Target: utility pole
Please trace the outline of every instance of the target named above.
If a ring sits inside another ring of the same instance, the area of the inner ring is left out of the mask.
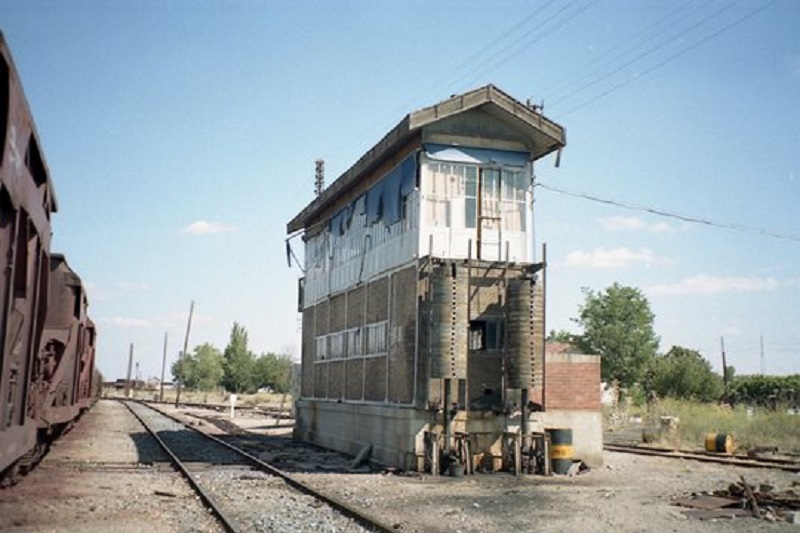
[[[760,336],[760,363],[761,376],[765,375],[765,362],[764,341],[764,337],[762,333]]]
[[[179,357],[179,369],[183,375],[183,370],[182,365],[186,352],[188,348],[188,342],[190,331],[192,319],[194,304],[193,299],[191,302],[189,315],[187,325],[186,333],[185,337],[183,350]],[[182,384],[182,379],[178,379],[175,404],[176,408],[179,404]]]
[[[162,365],[160,383],[159,401],[163,402],[164,390],[165,366],[166,364],[167,348],[168,332],[165,332],[164,341],[164,345],[162,359]]]
[[[724,391],[724,401],[727,401],[728,397],[729,384],[728,383],[728,374],[727,370],[726,357],[724,343],[724,337],[720,337],[721,344],[722,366],[723,375]]]
[[[133,362],[133,353],[134,349],[133,346],[135,346],[131,342],[130,346],[126,380],[125,395],[126,398],[130,398],[131,394],[131,378]]]

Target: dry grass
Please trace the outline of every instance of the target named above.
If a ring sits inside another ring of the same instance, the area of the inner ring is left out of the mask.
[[[679,422],[676,431],[671,434],[660,432],[660,443],[689,449],[703,447],[707,433],[723,433],[732,435],[736,447],[740,452],[760,447],[776,447],[782,452],[800,454],[800,415],[789,414],[785,408],[773,410],[767,409],[748,410],[745,406],[730,407],[670,399],[666,399],[661,401],[648,412],[643,408],[630,410],[631,415],[640,415],[644,428],[659,428],[661,424],[661,417],[669,416],[678,418]],[[626,418],[626,424],[631,425],[630,418]]]
[[[237,395],[237,405],[250,407],[263,406],[278,406],[283,405],[286,409],[293,402],[291,394],[265,393],[257,393],[255,394],[243,394]],[[180,398],[182,403],[200,403],[229,405],[229,393],[222,390],[207,392],[193,391],[183,389]],[[159,390],[133,390],[131,398],[145,400],[158,400]],[[104,389],[103,394],[107,397],[124,397],[124,390]],[[164,392],[164,402],[174,402],[176,398],[176,390],[167,388]]]

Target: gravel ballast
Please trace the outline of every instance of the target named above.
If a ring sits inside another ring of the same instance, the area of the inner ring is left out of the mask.
[[[202,423],[190,415],[194,411],[181,409],[176,412],[194,420],[197,427],[220,434],[220,427],[236,427],[249,430],[240,436],[254,454],[263,449],[263,458],[276,460],[291,475],[355,507],[361,508],[402,532],[475,532],[570,531],[614,533],[641,531],[696,532],[717,532],[721,533],[791,531],[800,532],[798,524],[747,517],[707,520],[686,517],[674,501],[694,494],[724,489],[744,476],[750,485],[770,484],[777,490],[800,489],[800,475],[773,470],[754,469],[610,452],[604,452],[605,465],[574,477],[511,476],[505,473],[472,475],[456,478],[419,474],[387,473],[376,467],[353,470],[348,467],[351,458],[295,444],[288,438],[291,428],[259,432],[264,421],[205,412]],[[0,531],[219,531],[218,527],[123,405],[110,401],[101,401],[58,443],[38,468],[13,489],[0,491]],[[232,486],[245,486],[250,497],[238,497],[232,504],[253,517],[253,531],[293,531],[284,522],[276,521],[276,508],[294,509],[294,501],[307,498],[296,493],[271,496],[271,502],[265,505],[262,494],[275,482],[258,472],[233,469],[207,472],[219,488],[214,494],[224,499]],[[340,531],[327,516],[304,514],[307,531]],[[219,417],[220,424],[208,422]]]

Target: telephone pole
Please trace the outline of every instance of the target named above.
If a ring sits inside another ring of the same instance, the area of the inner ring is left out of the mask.
[[[194,306],[194,302],[192,299],[191,303],[183,349],[179,357],[179,367],[181,374],[181,378],[178,380],[177,387],[175,404],[176,408],[179,404],[182,384],[183,372],[182,364],[188,348],[188,342],[190,331],[193,313]]]
[[[160,386],[159,401],[163,401],[164,392],[164,388],[165,368],[166,364],[167,348],[168,332],[165,332],[164,341],[164,345],[162,359],[162,366],[161,373]]]
[[[728,401],[728,394],[729,388],[727,367],[726,360],[725,348],[724,343],[724,337],[720,338],[721,345],[722,367],[723,374],[724,392],[724,401]]]

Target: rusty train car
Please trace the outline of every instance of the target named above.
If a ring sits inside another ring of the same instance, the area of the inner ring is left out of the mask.
[[[87,314],[88,302],[81,280],[68,265],[63,255],[50,253],[52,229],[50,216],[58,210],[55,193],[24,92],[4,37],[0,32],[0,273],[0,428],[0,487],[10,484],[41,457],[51,442],[73,423],[91,404],[96,394],[91,382],[96,379],[94,365],[95,327]]]

